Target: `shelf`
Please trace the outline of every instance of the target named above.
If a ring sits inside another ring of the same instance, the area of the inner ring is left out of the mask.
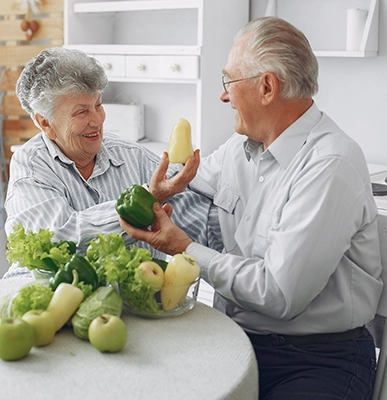
[[[357,58],[376,57],[378,53],[379,23],[379,0],[370,0],[368,14],[361,41],[359,51],[354,51],[336,50],[332,51],[328,50],[313,50],[316,57],[349,57]],[[277,13],[277,0],[269,0],[267,6],[265,14],[267,16],[275,16]]]
[[[202,0],[147,0],[143,1],[116,1],[94,2],[86,2],[74,4],[74,13],[90,13],[113,12],[158,10],[175,9],[197,9],[202,5]]]
[[[144,78],[122,77],[116,77],[112,76],[108,78],[110,82],[132,83],[154,83],[175,84],[191,84],[189,85],[197,84],[198,80],[196,79],[190,79],[192,80],[184,79],[175,79],[153,78]]]
[[[201,55],[201,47],[197,46],[180,46],[158,45],[119,45],[111,44],[107,45],[97,44],[71,44],[63,46],[65,47],[81,50],[89,54],[99,54],[122,55],[122,54],[129,55],[161,55],[159,54],[168,55]]]

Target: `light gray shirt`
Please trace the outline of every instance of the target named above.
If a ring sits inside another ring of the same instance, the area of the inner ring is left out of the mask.
[[[373,198],[369,174],[362,150],[330,118],[313,105],[303,116],[287,129],[264,151],[260,143],[253,142],[236,133],[218,150],[202,161],[198,175],[190,186],[211,197],[219,208],[219,216],[225,249],[223,254],[193,242],[186,251],[196,257],[202,269],[202,276],[216,289],[215,304],[248,331],[260,333],[306,334],[344,331],[366,324],[374,317],[382,289],[381,268],[377,227],[377,209]]]
[[[21,222],[26,230],[37,231],[41,228],[49,229],[55,233],[54,240],[72,240],[77,244],[79,252],[84,252],[91,240],[95,239],[98,233],[105,234],[122,232],[115,207],[116,201],[121,193],[133,184],[141,185],[149,182],[153,173],[159,162],[160,158],[136,142],[126,141],[105,133],[102,146],[96,157],[96,164],[88,181],[83,178],[71,160],[44,134],[40,133],[16,151],[11,160],[10,169],[10,178],[5,206],[7,216],[5,229],[8,236],[16,224]],[[221,250],[223,246],[220,239],[220,230],[217,209],[209,198],[188,190],[170,200],[173,210],[172,219],[193,239],[205,245]],[[128,246],[135,243],[125,233],[124,238]],[[168,177],[177,171],[171,166],[168,171]],[[137,246],[150,248],[147,244],[136,241]],[[154,256],[162,256],[157,252],[152,249]]]

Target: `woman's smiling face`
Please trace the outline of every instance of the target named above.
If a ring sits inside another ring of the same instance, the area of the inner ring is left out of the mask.
[[[61,98],[58,108],[55,110],[52,122],[47,125],[45,131],[48,137],[56,143],[67,157],[75,162],[76,165],[86,165],[92,161],[100,149],[103,135],[103,125],[105,118],[105,112],[102,103],[101,96],[98,92],[94,94],[77,94],[67,95]]]

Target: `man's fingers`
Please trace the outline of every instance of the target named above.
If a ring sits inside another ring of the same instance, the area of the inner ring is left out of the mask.
[[[123,230],[125,230],[129,237],[130,237],[137,240],[145,241],[150,240],[150,236],[151,232],[147,230],[144,230],[136,228],[131,225],[127,222],[121,217],[119,217],[119,223]]]
[[[198,149],[196,149],[193,156],[192,156],[188,159],[186,164],[184,170],[189,172],[192,177],[191,179],[195,176],[200,163],[200,150]]]
[[[171,205],[167,203],[163,206],[163,208],[169,218],[171,217],[173,209]]]
[[[182,170],[176,175],[170,179],[170,184],[181,192],[185,190],[185,189],[189,183],[195,176],[200,163],[200,153],[198,149],[195,151],[194,155],[190,157]]]
[[[167,152],[163,152],[163,154],[160,160],[160,162],[155,171],[154,172],[152,179],[155,178],[157,182],[158,181],[160,182],[164,180],[168,169],[169,163],[169,159],[168,154]]]
[[[167,219],[169,220],[168,212],[172,213],[172,207],[169,205],[165,205],[165,209],[163,208],[161,204],[157,202],[153,204],[153,210],[155,214],[155,218],[156,222],[161,223],[162,223]]]

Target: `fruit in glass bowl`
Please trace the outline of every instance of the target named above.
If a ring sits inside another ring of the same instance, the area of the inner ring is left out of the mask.
[[[158,291],[154,293],[148,293],[149,297],[145,295],[142,299],[135,296],[124,283],[118,286],[118,291],[123,299],[125,307],[131,312],[136,315],[149,318],[164,318],[178,316],[190,311],[195,305],[199,288],[200,280],[198,277],[194,282],[183,285],[179,285],[171,287],[163,287]],[[184,292],[184,296],[179,298],[179,300],[173,308],[171,307],[166,311],[163,309],[162,296],[180,293]]]
[[[132,312],[143,316],[152,317],[164,317],[180,315],[188,311],[193,308],[196,301],[199,287],[199,282],[200,268],[195,258],[183,252],[172,257],[164,268],[152,261],[146,261],[137,266],[134,272],[123,282],[117,285],[118,290],[126,305]]]

